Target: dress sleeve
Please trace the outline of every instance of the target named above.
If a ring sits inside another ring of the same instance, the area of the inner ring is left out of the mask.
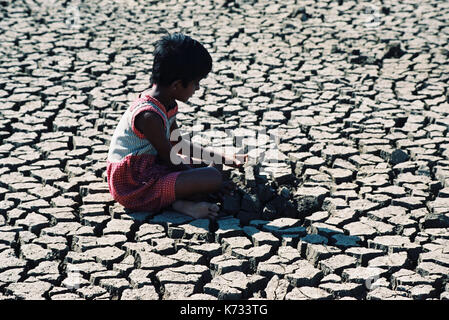
[[[167,126],[167,124],[165,118],[161,112],[161,111],[154,107],[154,106],[149,105],[145,105],[133,111],[131,119],[131,126],[133,131],[139,138],[144,139],[145,139],[145,137],[143,133],[139,131],[135,125],[135,120],[137,115],[145,111],[148,111],[153,112],[159,115],[164,125],[165,130]]]

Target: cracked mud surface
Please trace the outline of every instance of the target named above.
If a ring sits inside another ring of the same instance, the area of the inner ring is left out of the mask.
[[[443,1],[360,2],[348,1],[139,1],[17,1],[0,1],[0,144],[0,299],[402,299],[449,299],[449,149],[448,28],[449,4]],[[138,93],[147,88],[152,58],[152,45],[163,33],[163,28],[188,34],[206,45],[214,60],[213,70],[189,104],[180,104],[178,122],[185,131],[195,125],[201,140],[231,128],[235,137],[245,137],[257,130],[267,129],[267,135],[260,137],[267,149],[264,163],[227,173],[240,187],[239,193],[222,203],[223,216],[216,221],[196,220],[168,211],[155,215],[127,212],[109,196],[105,174],[108,143],[121,115]],[[277,129],[278,145],[266,138]]]

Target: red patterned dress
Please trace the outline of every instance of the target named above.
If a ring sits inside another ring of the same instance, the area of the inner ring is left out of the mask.
[[[109,190],[114,199],[126,208],[135,210],[156,212],[175,201],[175,183],[180,172],[173,172],[165,165],[156,162],[157,151],[153,146],[135,126],[135,119],[138,114],[144,111],[149,111],[157,113],[162,118],[168,139],[170,135],[170,128],[175,118],[178,107],[168,110],[157,100],[149,95],[145,94],[139,98],[126,110],[114,132],[109,149],[107,163],[107,179]]]

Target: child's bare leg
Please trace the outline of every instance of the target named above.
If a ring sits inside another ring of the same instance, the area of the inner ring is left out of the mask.
[[[196,202],[185,200],[202,193],[213,193],[220,190],[222,183],[221,173],[216,169],[212,167],[207,167],[183,171],[180,173],[176,181],[175,188],[176,200],[172,205],[172,209],[196,218],[213,217],[218,215],[219,208],[216,204],[208,202]]]
[[[220,172],[216,169],[212,167],[206,167],[204,168],[200,168],[182,171],[177,178],[175,186],[175,191],[176,199],[185,199],[190,196],[200,193],[213,193],[219,191],[222,185],[222,177]]]
[[[205,194],[194,194],[196,195],[192,195],[188,197],[182,200],[195,201],[193,202],[209,201],[207,200],[211,197],[209,195]]]

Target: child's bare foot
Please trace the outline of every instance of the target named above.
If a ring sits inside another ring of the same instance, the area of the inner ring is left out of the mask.
[[[173,209],[182,213],[190,216],[196,219],[204,218],[209,217],[217,217],[218,215],[219,208],[216,204],[207,202],[196,202],[181,200],[176,200],[172,205]]]

